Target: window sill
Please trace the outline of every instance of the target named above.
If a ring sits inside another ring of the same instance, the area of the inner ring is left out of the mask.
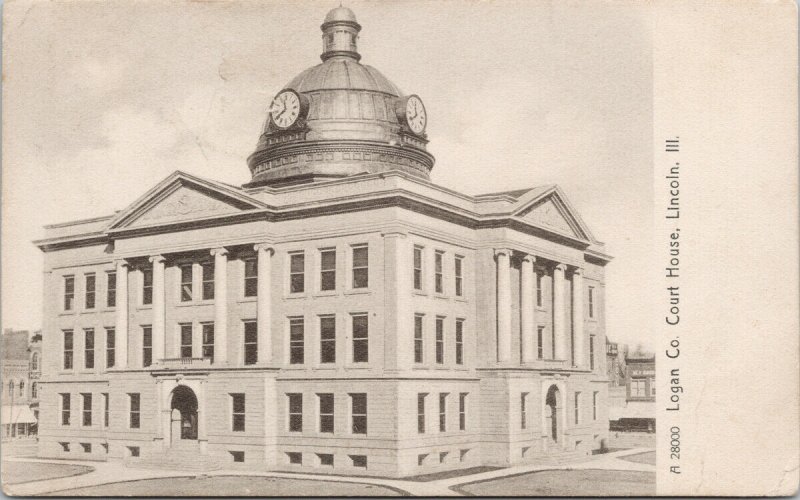
[[[344,291],[344,295],[353,295],[366,294],[370,294],[371,290],[368,288],[359,288],[357,289],[348,289]]]
[[[414,289],[413,291],[412,289],[412,294],[414,295],[427,297],[428,295],[428,293],[422,290],[418,290]]]
[[[202,306],[213,305],[215,300],[211,299],[209,300],[196,301],[182,302],[175,303],[175,307],[185,307]]]
[[[363,370],[371,369],[373,367],[368,363],[370,362],[359,362],[357,363],[351,362],[346,365],[345,366],[346,369]]]
[[[299,292],[301,293],[296,293],[284,294],[283,297],[284,300],[301,299],[305,299],[309,295],[305,292]]]
[[[451,298],[447,295],[442,293],[435,293],[434,296],[434,298],[442,300],[448,300]]]
[[[81,316],[82,315],[87,314],[96,314],[97,312],[101,312],[96,308],[91,308],[93,309],[84,309],[80,311]]]
[[[326,290],[324,291],[318,291],[313,294],[313,297],[327,297],[339,295],[337,290]]]
[[[150,304],[144,305],[140,304],[136,306],[136,310],[140,310],[138,311],[145,310],[149,310],[153,308],[152,304]]]
[[[63,311],[59,312],[59,316],[71,316],[77,314],[77,312],[73,310],[69,310],[71,311]]]
[[[258,298],[255,296],[251,297],[242,297],[237,300],[238,303],[253,303],[257,302]]]
[[[466,303],[469,301],[463,296],[457,296],[453,299],[457,302]]]

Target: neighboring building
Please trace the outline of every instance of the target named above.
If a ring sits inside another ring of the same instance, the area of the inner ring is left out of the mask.
[[[626,384],[626,369],[625,358],[629,348],[624,344],[620,344],[606,340],[606,363],[607,375],[610,387],[624,387]]]
[[[265,470],[330,470],[338,473],[401,476],[481,465],[512,465],[550,454],[592,452],[608,434],[605,328],[604,267],[610,260],[559,187],[551,185],[472,197],[429,182],[434,159],[426,149],[426,112],[418,97],[405,95],[376,69],[360,64],[356,44],[360,27],[349,8],[336,8],[324,19],[322,63],[297,75],[276,98],[249,164],[253,179],[240,188],[177,171],[115,215],[49,226],[38,245],[45,257],[45,324],[39,456],[174,463],[176,459],[245,463]]]
[[[610,403],[611,408],[609,412],[612,430],[638,430],[650,432],[655,432],[655,355],[638,349],[633,353],[628,352],[627,346],[625,346],[625,384],[621,387],[609,389]],[[620,396],[624,396],[624,406],[618,403]]]
[[[2,358],[0,362],[2,366],[2,421],[4,438],[24,437],[37,434],[38,388],[38,381],[41,364],[41,333],[37,331],[31,339],[29,331],[25,330],[17,331],[6,329],[2,336]]]

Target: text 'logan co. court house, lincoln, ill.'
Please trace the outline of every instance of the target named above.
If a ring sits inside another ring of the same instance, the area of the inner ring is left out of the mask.
[[[126,461],[132,465],[189,462],[210,468],[236,464],[266,470],[321,471],[399,477],[483,465],[520,464],[544,455],[587,454],[601,446],[608,432],[604,318],[604,267],[610,259],[558,186],[548,185],[471,197],[429,182],[435,159],[427,150],[427,114],[420,96],[404,93],[376,69],[361,63],[356,44],[361,27],[350,9],[331,9],[322,25],[323,61],[297,75],[276,95],[248,165],[253,178],[245,186],[234,186],[175,171],[128,207],[112,215],[48,226],[44,239],[36,242],[45,255],[43,369],[40,390],[39,457]]]

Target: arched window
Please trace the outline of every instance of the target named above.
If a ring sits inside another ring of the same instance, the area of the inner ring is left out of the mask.
[[[25,383],[22,379],[19,384],[19,395],[20,397],[24,397],[25,393],[24,391]]]
[[[38,396],[38,391],[37,382],[32,382],[31,389],[31,397],[32,399],[36,399]]]
[[[34,371],[38,371],[39,369],[39,356],[37,352],[34,352],[31,358],[31,370]]]
[[[14,380],[10,380],[8,383],[8,394],[10,397],[13,396],[14,388],[15,388],[15,384]]]

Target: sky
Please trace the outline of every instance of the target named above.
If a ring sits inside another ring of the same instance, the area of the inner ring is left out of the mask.
[[[41,326],[43,254],[30,242],[42,237],[45,224],[110,214],[125,207],[176,169],[238,185],[250,180],[245,158],[254,150],[271,98],[302,70],[320,62],[322,19],[339,1],[191,1],[6,2],[3,38],[2,327],[35,329]],[[363,27],[358,44],[363,63],[374,66],[404,91],[421,96],[428,112],[429,151],[437,158],[431,181],[471,195],[557,182],[614,259],[607,267],[607,336],[612,340],[652,348],[650,307],[638,290],[649,275],[653,213],[651,25],[643,4],[561,1],[372,1],[346,1]]]

